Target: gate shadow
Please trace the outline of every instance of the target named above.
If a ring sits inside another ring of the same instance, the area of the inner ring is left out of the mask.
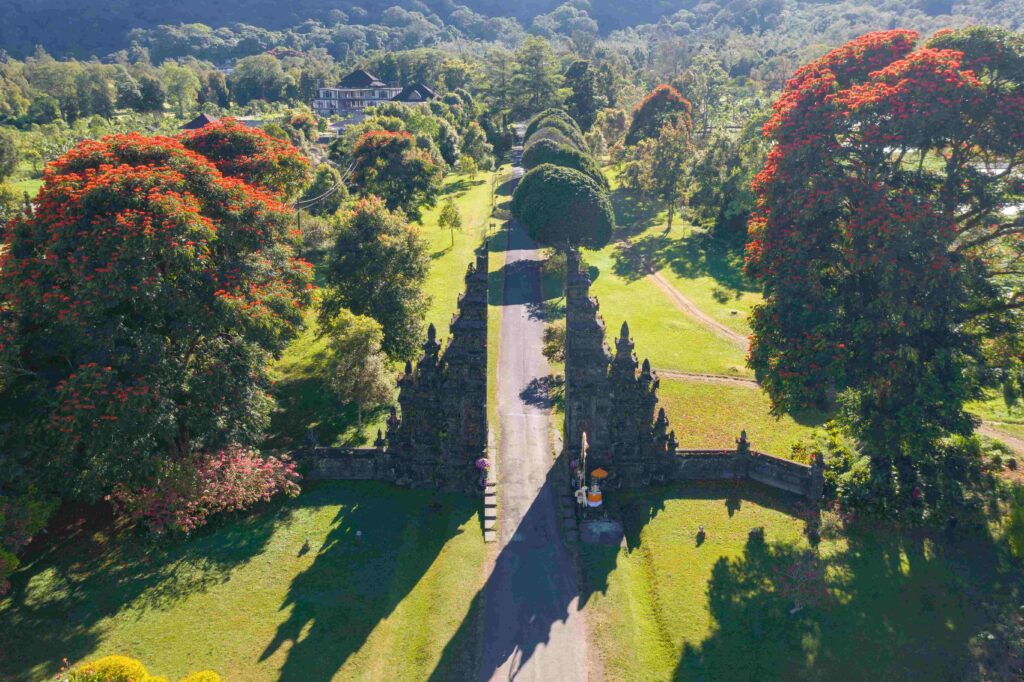
[[[461,532],[460,527],[478,513],[478,503],[470,498],[418,490],[401,491],[406,498],[396,505],[393,496],[380,496],[380,486],[367,486],[346,497],[346,504],[339,512],[312,565],[294,578],[280,610],[291,610],[258,659],[266,660],[287,643],[291,645],[280,671],[281,680],[330,680],[363,645],[371,633],[411,592],[449,541]]]

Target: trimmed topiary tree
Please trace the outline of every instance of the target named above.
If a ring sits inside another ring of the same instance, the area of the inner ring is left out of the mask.
[[[543,164],[526,173],[514,192],[511,208],[512,215],[526,226],[532,238],[542,244],[562,248],[569,246],[582,246],[590,248],[600,248],[607,244],[615,228],[614,212],[607,194],[596,181],[578,170],[549,164]]]
[[[542,139],[531,145],[523,152],[522,163],[524,169],[529,170],[546,163],[577,170],[587,175],[596,181],[606,192],[609,188],[608,182],[593,157],[566,145],[561,145],[550,139]]]
[[[557,115],[553,114],[544,118],[534,119],[528,127],[524,139],[526,144],[543,135],[545,131],[555,130],[565,137],[569,144],[579,150],[585,152],[588,148],[583,134],[576,122],[566,115]]]

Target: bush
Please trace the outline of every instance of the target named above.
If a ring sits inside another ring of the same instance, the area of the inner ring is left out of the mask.
[[[88,662],[71,672],[69,682],[147,682],[151,679],[146,668],[140,661],[124,656],[112,655]]]
[[[590,177],[574,169],[547,164],[543,164],[531,170],[522,178],[514,193],[511,206],[511,213],[526,226],[532,238],[543,244],[560,248],[568,246],[585,246],[589,248],[600,248],[609,242],[615,227],[615,220],[608,194]]]
[[[551,108],[538,113],[529,123],[524,134],[525,138],[528,139],[540,128],[553,124],[559,127],[564,127],[573,128],[582,134],[578,124],[564,109],[556,108]]]
[[[1006,537],[1012,552],[1018,559],[1024,559],[1024,486],[1017,485],[1013,490],[1010,502],[1010,509],[1005,528]]]
[[[180,682],[222,682],[221,676],[215,672],[206,670],[194,673],[181,679]]]
[[[247,509],[280,493],[295,496],[299,493],[297,466],[287,457],[263,456],[257,451],[234,445],[213,453],[204,453],[166,463],[159,475],[150,485],[137,489],[130,489],[122,485],[116,485],[110,499],[119,513],[144,524],[154,532],[175,531],[187,533],[205,524],[212,514]]]
[[[669,85],[662,84],[657,86],[634,110],[630,126],[625,139],[626,145],[636,145],[641,139],[655,138],[667,123],[683,123],[689,127],[690,121],[691,104],[676,89]]]
[[[543,141],[550,141],[556,144],[576,149],[577,148],[567,136],[561,131],[555,128],[549,127],[545,127],[540,129],[527,139],[524,145],[524,154],[535,145]]]
[[[524,169],[528,170],[545,163],[577,170],[589,176],[606,190],[610,189],[607,179],[601,171],[598,165],[590,155],[565,145],[561,145],[549,139],[543,139],[529,146],[524,152],[522,162]]]
[[[570,124],[558,119],[548,119],[541,126],[525,138],[527,145],[536,139],[543,139],[552,135],[552,131],[556,132],[565,138],[567,144],[577,150],[585,153],[590,150],[583,134],[574,123]]]

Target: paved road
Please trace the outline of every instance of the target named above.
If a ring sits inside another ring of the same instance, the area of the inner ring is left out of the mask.
[[[549,410],[543,399],[538,399],[536,388],[549,373],[549,367],[541,352],[544,321],[536,314],[541,302],[539,252],[521,227],[512,225],[506,263],[498,370],[497,402],[501,431],[498,458],[500,529],[498,558],[484,589],[484,641],[480,679],[570,682],[587,679],[586,632],[582,613],[578,611],[577,573],[574,561],[562,538],[550,439]]]

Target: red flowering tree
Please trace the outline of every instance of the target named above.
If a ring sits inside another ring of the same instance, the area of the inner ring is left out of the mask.
[[[389,210],[402,209],[413,221],[419,221],[422,215],[421,207],[435,205],[443,177],[443,170],[426,149],[419,148],[412,134],[402,131],[370,130],[357,141],[353,151],[353,167],[352,180],[365,196],[375,195],[383,199]]]
[[[193,131],[189,131],[179,136],[183,145],[207,158],[226,176],[238,178],[274,194],[282,200],[294,197],[310,180],[311,172],[309,164],[289,142],[271,136],[259,129],[249,127],[231,118],[224,118]]]
[[[166,463],[232,442],[252,442],[267,423],[272,402],[268,394],[267,362],[294,336],[310,296],[310,265],[295,258],[286,242],[287,209],[268,194],[240,180],[225,177],[208,161],[171,138],[126,135],[85,142],[47,167],[34,214],[13,221],[0,256],[0,423],[13,423],[0,446],[6,458],[0,477],[0,495],[4,495],[5,473],[22,482],[34,471],[41,486],[64,495],[94,499],[118,484],[131,488],[157,477]]]
[[[692,129],[691,104],[672,85],[662,84],[656,87],[635,107],[625,141],[626,145],[636,145],[640,140],[657,137],[665,125],[679,126],[688,129]]]
[[[952,501],[963,476],[942,460],[936,440],[951,433],[969,434],[974,426],[962,405],[988,383],[1020,375],[1024,219],[1016,208],[1024,202],[1020,166],[1024,158],[1024,46],[1016,36],[988,28],[940,34],[921,46],[913,31],[891,31],[865,35],[798,70],[775,105],[764,132],[775,144],[754,186],[760,201],[749,226],[747,272],[761,281],[766,301],[754,311],[750,363],[780,410],[829,405],[837,394],[844,395],[845,414],[872,465],[872,483],[882,498],[903,507]]]

